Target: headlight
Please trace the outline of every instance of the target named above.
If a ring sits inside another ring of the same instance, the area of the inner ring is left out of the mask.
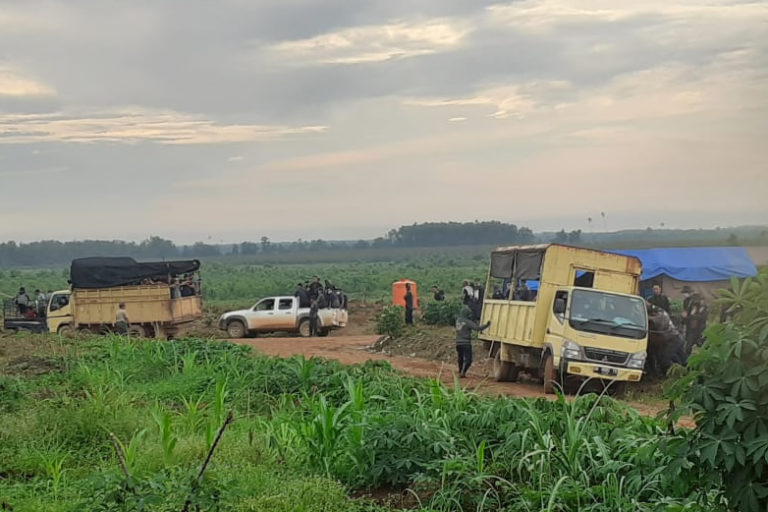
[[[638,352],[633,354],[630,358],[627,364],[629,368],[643,369],[647,355],[648,354],[644,351]]]
[[[561,351],[561,357],[568,359],[581,359],[581,347],[576,343],[572,341],[568,340],[564,340]]]

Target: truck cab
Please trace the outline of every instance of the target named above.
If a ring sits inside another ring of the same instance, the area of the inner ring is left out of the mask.
[[[612,381],[636,382],[641,380],[646,357],[648,326],[645,301],[636,294],[642,269],[639,259],[598,251],[552,244],[548,245],[499,248],[493,251],[486,289],[504,289],[503,298],[485,298],[480,321],[491,321],[490,329],[480,334],[493,360],[494,376],[498,381],[515,380],[521,371],[537,376],[542,380],[545,392],[552,393],[556,385],[564,385],[567,379],[598,379]],[[519,288],[524,288],[527,293],[519,293]]]

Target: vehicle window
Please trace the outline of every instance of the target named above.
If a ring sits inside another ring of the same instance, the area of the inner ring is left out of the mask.
[[[59,294],[53,296],[51,300],[50,310],[53,311],[63,308],[69,304],[69,295],[65,294]]]
[[[279,306],[278,306],[280,310],[288,310],[292,309],[293,305],[293,299],[280,299],[279,302]]]
[[[567,307],[568,295],[568,291],[558,291],[555,295],[555,299],[553,303],[553,311],[557,319],[561,323],[563,323],[565,319],[565,312]]]
[[[255,311],[270,311],[274,309],[274,305],[275,303],[274,299],[265,299],[257,304],[255,308],[254,307]]]
[[[645,304],[641,298],[623,296],[588,290],[574,290],[571,298],[570,319],[570,325],[575,329],[588,332],[594,332],[624,337],[640,339],[644,337],[647,329],[647,320]]]
[[[595,275],[593,271],[582,270],[576,269],[576,271],[573,285],[575,286],[587,288],[592,288],[594,283],[594,279]]]

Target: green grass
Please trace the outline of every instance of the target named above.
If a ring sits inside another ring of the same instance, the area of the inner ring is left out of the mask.
[[[203,285],[206,302],[236,305],[250,305],[259,298],[270,295],[293,294],[296,284],[317,275],[343,288],[352,299],[376,301],[391,296],[392,283],[402,278],[414,280],[418,283],[421,297],[430,297],[432,284],[437,283],[444,288],[449,296],[459,297],[462,279],[484,279],[487,272],[487,255],[464,256],[435,255],[419,257],[405,261],[370,263],[356,262],[324,264],[236,264],[220,261],[204,262],[202,268]],[[56,290],[67,288],[68,269],[14,270],[0,271],[0,293],[14,295],[20,286],[24,286],[31,295],[35,288]]]
[[[349,498],[355,492],[388,489],[395,497],[405,492],[412,505],[421,510],[517,512],[547,510],[636,511],[721,510],[712,504],[720,491],[697,489],[697,482],[681,477],[668,443],[685,437],[666,437],[665,426],[607,398],[589,396],[571,401],[527,400],[478,396],[458,388],[446,388],[437,381],[406,378],[379,361],[351,367],[316,359],[255,357],[246,347],[190,339],[164,343],[104,338],[69,345],[58,356],[61,370],[41,375],[2,376],[0,408],[0,500],[20,511],[131,510],[180,511],[187,501],[205,511],[378,510],[378,504]],[[227,429],[201,481],[195,478],[229,410],[236,421]],[[121,448],[125,470],[121,469],[110,435]]]

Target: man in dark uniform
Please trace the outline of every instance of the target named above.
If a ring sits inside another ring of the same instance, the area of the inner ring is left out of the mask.
[[[310,298],[317,298],[322,292],[322,284],[321,284],[318,276],[313,276],[312,281],[309,286],[309,292]]]
[[[413,295],[411,291],[411,287],[410,283],[406,283],[406,293],[404,297],[405,303],[405,323],[408,325],[413,325],[413,318],[414,300]]]
[[[663,310],[668,314],[670,314],[670,302],[667,296],[663,294],[660,284],[653,284],[653,293],[652,297],[648,299],[651,304]]]
[[[310,305],[309,318],[310,336],[317,336],[318,328],[318,308],[319,310],[318,298],[312,298]]]
[[[434,285],[432,289],[433,291],[433,297],[435,301],[442,301],[445,299],[445,295],[444,291],[440,289],[439,285]]]
[[[461,307],[455,326],[456,332],[456,347],[458,360],[459,376],[462,378],[466,377],[466,374],[472,363],[472,331],[482,331],[490,326],[490,321],[483,325],[478,325],[472,318],[473,314],[469,306],[465,305]]]
[[[298,298],[299,303],[299,307],[302,308],[310,307],[311,303],[309,293],[307,289],[301,284],[303,283],[298,283],[294,296]]]
[[[682,313],[683,323],[685,327],[685,331],[686,353],[690,354],[694,345],[701,346],[702,342],[703,333],[707,326],[708,314],[708,307],[702,296],[697,293],[692,293],[684,302],[684,307]]]
[[[673,363],[685,365],[687,360],[684,343],[682,338],[667,314],[663,309],[648,302],[648,310],[649,334],[648,341],[646,371],[651,372],[660,371],[661,376],[665,376]]]

